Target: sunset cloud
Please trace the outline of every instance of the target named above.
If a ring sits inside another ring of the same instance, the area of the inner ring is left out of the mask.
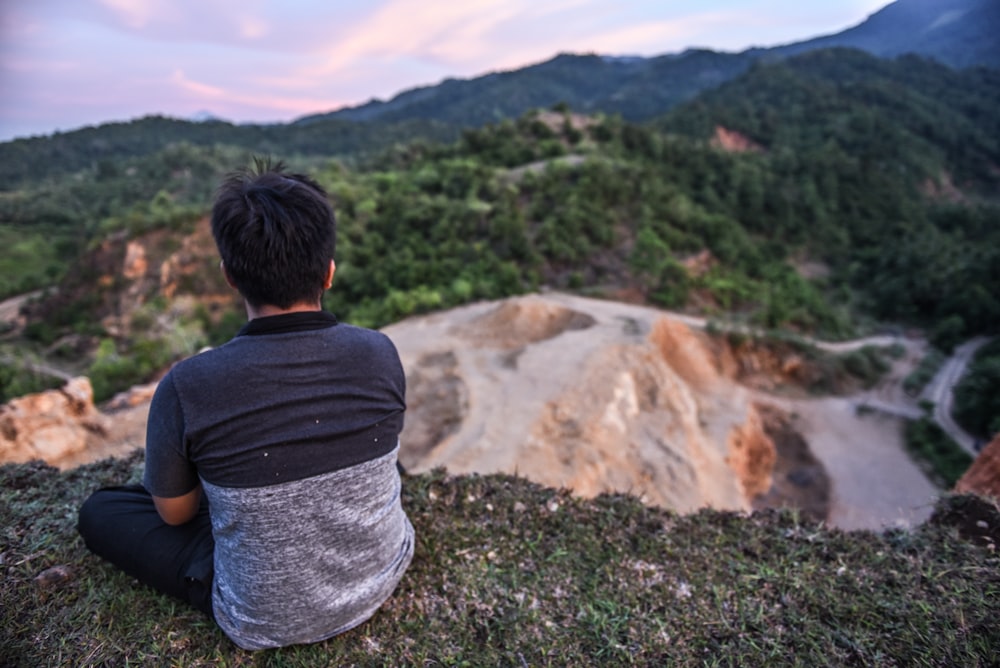
[[[193,100],[203,107],[213,107],[218,113],[227,109],[249,108],[273,111],[275,117],[289,114],[304,115],[323,109],[328,109],[343,105],[343,101],[327,98],[265,94],[256,94],[229,90],[189,79],[182,70],[175,70],[170,77],[170,82],[182,92],[191,95]]]
[[[182,70],[179,69],[174,71],[170,79],[172,83],[184,90],[194,93],[203,98],[219,98],[225,96],[227,92],[220,88],[188,79]]]

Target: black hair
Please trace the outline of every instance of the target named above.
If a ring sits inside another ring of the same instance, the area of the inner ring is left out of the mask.
[[[217,190],[211,217],[212,232],[227,273],[242,296],[253,306],[272,305],[283,309],[302,302],[319,301],[325,288],[327,273],[335,250],[336,228],[333,210],[323,188],[307,176],[286,172],[282,162],[272,165],[269,159],[254,158],[254,169],[248,168],[227,176]]]

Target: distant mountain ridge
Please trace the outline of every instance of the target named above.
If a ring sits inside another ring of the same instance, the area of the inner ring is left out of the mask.
[[[1000,67],[1000,4],[994,0],[898,0],[872,15],[862,24],[839,33],[768,50],[768,52],[787,55],[829,47],[848,47],[860,49],[880,57],[893,57],[909,53],[928,57],[954,68],[963,68],[980,65],[991,67]]]
[[[911,53],[939,61],[955,69],[973,66],[1000,68],[1000,3],[995,0],[897,0],[869,17],[863,23],[839,33],[772,48],[755,48],[739,53],[723,53],[698,49],[647,58],[562,54],[542,63],[506,72],[497,72],[470,79],[447,79],[439,84],[406,90],[387,101],[376,100],[354,107],[303,117],[294,123],[307,124],[323,119],[366,121],[434,120],[473,126],[518,116],[531,108],[544,108],[562,102],[577,111],[619,114],[628,121],[640,121],[655,117],[704,91],[740,75],[754,63],[830,47],[851,47],[885,58]]]

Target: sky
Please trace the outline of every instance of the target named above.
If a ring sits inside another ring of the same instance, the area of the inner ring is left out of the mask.
[[[158,114],[185,119],[208,113],[233,122],[279,122],[381,99],[414,87],[435,84],[448,77],[468,78],[543,62],[560,53],[651,56],[679,52],[695,46],[736,53],[752,46],[773,46],[838,32],[861,22],[890,0],[447,0],[0,0],[0,141]]]

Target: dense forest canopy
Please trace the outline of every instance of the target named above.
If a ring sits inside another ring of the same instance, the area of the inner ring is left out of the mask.
[[[447,141],[458,137],[458,130],[445,124],[418,120],[369,124],[333,119],[307,124],[240,125],[218,120],[195,122],[159,116],[150,116],[131,122],[105,124],[50,136],[21,139],[0,143],[0,194],[70,174],[98,170],[116,170],[116,164],[135,158],[147,157],[179,143],[208,148],[223,146],[238,148],[251,153],[324,158],[356,156],[378,151],[399,142],[422,138]]]
[[[117,288],[94,283],[91,251],[111,236],[139,239],[156,232],[182,236],[207,212],[213,187],[223,173],[248,162],[251,153],[271,153],[312,174],[330,191],[339,220],[338,277],[326,305],[346,320],[377,327],[410,314],[547,287],[627,299],[839,339],[884,324],[921,326],[945,347],[973,334],[995,331],[1000,320],[1000,119],[1000,72],[986,69],[954,70],[912,56],[886,62],[854,51],[831,50],[753,67],[742,76],[645,124],[630,123],[617,114],[583,114],[565,104],[464,131],[431,124],[411,126],[326,121],[266,129],[152,119],[0,146],[10,156],[31,154],[19,178],[9,177],[0,196],[0,294],[11,295],[64,281],[57,312],[43,308],[28,332],[46,347],[72,333],[92,341],[89,355],[117,373],[119,361],[147,354],[143,373],[186,351],[147,339],[140,346],[120,333],[101,332],[100,293]],[[210,320],[200,315],[205,343],[224,337]],[[729,150],[717,140],[721,131],[740,138],[741,150]],[[168,309],[151,294],[148,308]]]

